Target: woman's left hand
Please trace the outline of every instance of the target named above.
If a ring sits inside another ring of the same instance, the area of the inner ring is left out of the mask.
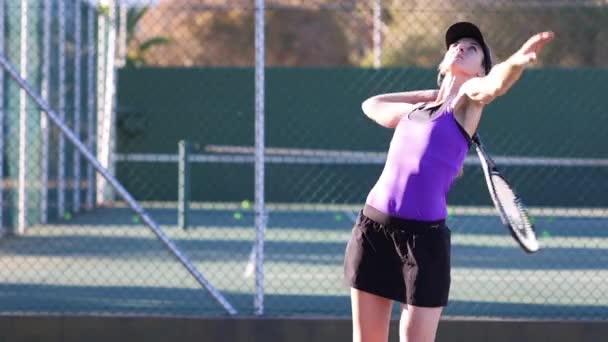
[[[547,31],[536,34],[527,40],[517,52],[510,57],[511,62],[516,65],[521,66],[525,66],[536,61],[538,57],[538,55],[546,45],[548,43],[555,37],[554,33],[550,31]]]

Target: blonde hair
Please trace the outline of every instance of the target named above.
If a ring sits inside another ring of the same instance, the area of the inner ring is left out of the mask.
[[[444,78],[447,71],[444,70],[444,67],[443,62],[444,64],[443,60],[439,65],[437,69],[438,71],[437,80],[437,84],[440,88]]]

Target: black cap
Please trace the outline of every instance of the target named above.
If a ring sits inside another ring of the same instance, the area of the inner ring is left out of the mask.
[[[450,45],[454,43],[463,38],[470,38],[475,40],[481,47],[483,51],[484,55],[484,59],[483,63],[486,75],[487,75],[492,67],[492,62],[490,52],[488,47],[484,40],[483,36],[481,32],[477,26],[469,22],[458,22],[449,27],[447,31],[445,36],[446,46],[449,50]]]

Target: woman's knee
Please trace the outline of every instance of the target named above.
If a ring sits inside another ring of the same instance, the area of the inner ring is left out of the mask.
[[[401,329],[400,333],[402,336],[401,340],[409,342],[434,342],[438,325],[442,309],[441,307],[437,308],[427,308],[417,307],[409,305],[407,310],[402,311],[402,321],[400,325]]]

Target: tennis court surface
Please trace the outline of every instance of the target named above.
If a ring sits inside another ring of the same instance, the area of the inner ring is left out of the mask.
[[[2,283],[1,298],[5,312],[91,313],[143,313],[179,315],[207,315],[226,314],[223,310],[180,264],[169,254],[148,228],[142,225],[129,209],[118,204],[81,214],[61,223],[29,227],[28,235],[0,240],[3,265],[0,269],[0,276],[11,281]],[[608,315],[607,276],[608,221],[603,210],[532,209],[542,250],[529,256],[518,247],[491,208],[451,207],[448,224],[452,231],[452,289],[446,316],[481,316],[509,318],[552,318],[607,319]],[[350,316],[348,290],[342,283],[343,254],[358,206],[286,204],[270,204],[264,249],[264,305],[266,315],[311,315]],[[189,228],[177,228],[177,208],[168,203],[147,203],[147,210],[180,249],[241,314],[253,314],[255,289],[252,252],[255,235],[253,211],[240,203],[192,203]]]

